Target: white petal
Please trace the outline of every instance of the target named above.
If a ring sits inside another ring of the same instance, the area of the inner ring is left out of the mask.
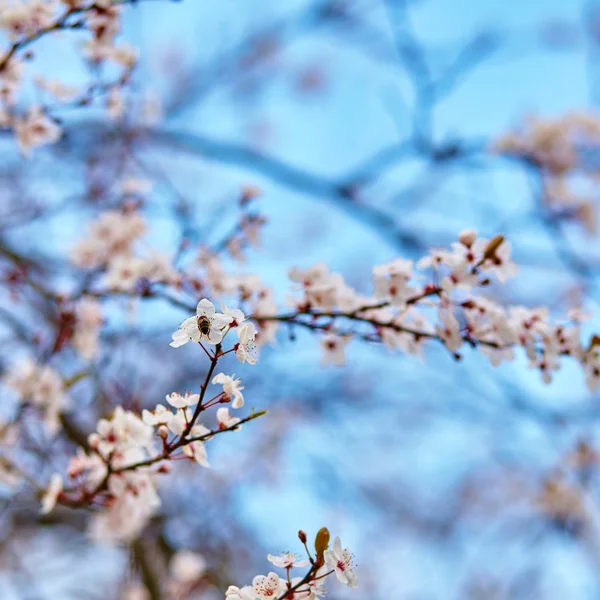
[[[209,317],[215,314],[215,308],[212,302],[205,298],[200,300],[197,306],[197,310],[196,311],[198,316],[204,315]]]
[[[185,331],[189,336],[196,330],[198,330],[197,319],[196,317],[190,317],[182,322],[179,329]]]
[[[229,316],[217,313],[211,317],[211,326],[214,328],[221,329],[225,327],[230,323],[231,319]]]
[[[177,330],[176,332],[171,335],[173,340],[170,344],[170,346],[176,348],[181,346],[187,343],[190,339],[189,335],[185,333],[185,332],[181,330]]]
[[[219,330],[211,328],[210,332],[209,332],[208,336],[204,336],[204,337],[210,345],[211,344],[215,345],[221,342],[223,336],[221,332]]]
[[[231,378],[223,373],[219,373],[213,377],[212,382],[213,385],[223,384],[231,379]]]

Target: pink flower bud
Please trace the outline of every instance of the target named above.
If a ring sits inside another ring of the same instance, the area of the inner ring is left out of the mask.
[[[473,230],[465,230],[460,233],[458,238],[461,243],[469,249],[475,241],[477,237],[477,233]]]

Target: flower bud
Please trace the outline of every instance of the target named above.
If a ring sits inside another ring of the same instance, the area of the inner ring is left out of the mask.
[[[485,249],[483,258],[489,260],[493,260],[496,256],[496,252],[501,245],[504,241],[504,237],[501,235],[497,235],[489,241]]]
[[[248,421],[261,417],[267,414],[269,412],[266,410],[260,410],[262,411],[254,412],[244,420]]]
[[[166,440],[167,439],[169,435],[169,431],[167,426],[163,424],[158,429],[158,436],[164,440]]]
[[[465,230],[460,233],[458,238],[461,243],[468,248],[472,246],[476,239],[477,235],[476,231],[472,230]]]
[[[595,348],[596,347],[600,346],[600,336],[596,335],[593,335],[589,343],[587,350],[588,352]]]
[[[91,433],[88,437],[88,443],[91,449],[93,450],[97,450],[99,442],[100,442],[100,436],[96,433]]]
[[[317,557],[317,562],[322,565],[324,562],[324,551],[328,548],[330,536],[330,534],[327,528],[323,526],[319,531],[316,536],[315,541],[315,550]]]
[[[306,544],[307,540],[307,533],[302,530],[301,529],[298,533],[298,536],[300,540],[303,544]]]

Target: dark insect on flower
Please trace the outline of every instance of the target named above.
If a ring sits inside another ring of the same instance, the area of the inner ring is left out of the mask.
[[[211,322],[207,316],[199,316],[197,319],[198,328],[202,335],[208,336],[210,332],[211,326]]]

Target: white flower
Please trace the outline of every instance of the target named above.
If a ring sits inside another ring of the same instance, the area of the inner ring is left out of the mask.
[[[254,595],[253,590],[251,586],[246,586],[242,588],[235,586],[229,586],[225,594],[226,600],[256,600],[256,596]]]
[[[593,393],[597,391],[600,386],[600,357],[592,350],[586,354],[583,360],[583,364],[586,377],[586,384],[589,390]]]
[[[220,407],[216,412],[216,416],[218,424],[220,429],[228,429],[233,427],[240,422],[239,418],[231,416],[227,407]],[[237,428],[240,429],[241,427]]]
[[[15,390],[20,395],[22,402],[30,402],[42,411],[44,422],[48,431],[52,435],[56,434],[60,428],[60,414],[69,406],[70,401],[65,391],[62,377],[49,366],[38,367],[32,360],[26,360],[12,368],[4,378],[4,383]]]
[[[295,554],[289,552],[285,552],[277,556],[272,555],[268,553],[267,559],[273,564],[278,567],[288,569],[293,568],[291,567],[302,568],[308,566],[309,562],[308,560],[299,560]]]
[[[515,263],[510,260],[511,254],[511,244],[507,241],[503,241],[494,252],[492,257],[483,262],[482,269],[493,272],[499,281],[503,283],[510,277],[514,277],[517,273],[518,269]]]
[[[459,349],[463,345],[463,340],[460,331],[460,326],[458,321],[451,311],[440,311],[440,315],[441,325],[436,325],[436,331],[438,335],[450,351],[453,352]]]
[[[254,577],[252,585],[255,596],[262,600],[275,600],[286,591],[287,588],[284,581],[274,572],[270,572],[267,576],[261,575]]]
[[[306,269],[302,269],[295,267],[290,268],[288,272],[289,278],[293,281],[300,284],[305,288],[309,288],[317,284],[320,284],[327,280],[330,274],[329,269],[326,264],[321,262],[314,265]]]
[[[373,278],[375,289],[375,297],[383,299],[389,299],[393,306],[403,306],[406,300],[415,294],[416,289],[408,284],[413,275],[413,261],[399,258],[393,261],[373,268]]]
[[[186,456],[192,459],[196,462],[202,466],[206,468],[210,468],[207,458],[207,452],[204,443],[201,441],[195,441],[190,443],[183,446],[183,451]]]
[[[134,292],[140,279],[143,278],[146,272],[146,261],[138,257],[129,255],[119,255],[110,260],[107,271],[104,277],[104,283],[109,289],[125,292]]]
[[[436,269],[443,265],[453,265],[453,253],[445,249],[433,249],[430,249],[429,254],[419,260],[416,265],[419,269],[433,268]]]
[[[213,304],[207,299],[202,299],[197,306],[196,316],[186,319],[172,336],[173,341],[169,344],[175,348],[183,345],[190,341],[199,342],[204,341],[210,344],[217,345],[222,339],[223,335],[222,330],[229,324],[231,317],[216,312]]]
[[[197,581],[204,573],[206,569],[206,561],[202,555],[188,551],[179,551],[171,558],[170,567],[171,576],[176,580],[183,583],[192,583]]]
[[[229,309],[226,304],[222,303],[221,306],[222,313],[231,318],[229,323],[230,327],[235,328],[243,324],[246,318],[244,314],[241,310],[236,308],[232,309]]]
[[[182,408],[177,411],[173,418],[169,421],[168,426],[169,430],[176,435],[181,435],[185,430],[193,415],[191,410],[188,408]]]
[[[91,297],[83,297],[78,303],[75,309],[76,319],[76,325],[74,334],[72,340],[72,344],[75,349],[84,359],[89,360],[93,359],[98,353],[99,330],[103,322],[100,303],[95,299]]]
[[[174,392],[166,396],[166,401],[172,406],[178,409],[182,408],[186,408],[197,404],[199,400],[199,394],[191,394],[187,392],[183,395],[177,392]]]
[[[97,425],[97,433],[89,436],[90,445],[95,448],[101,455],[106,456],[117,451],[122,454],[129,450],[138,450],[151,447],[154,430],[131,411],[126,411],[118,405],[110,419],[100,419]]]
[[[152,412],[144,409],[142,412],[142,419],[145,424],[154,427],[160,425],[167,424],[173,419],[175,415],[168,409],[164,405],[158,404]]]
[[[113,497],[113,501],[106,509],[95,514],[90,525],[91,535],[95,540],[118,541],[130,541],[136,537],[160,507],[160,499],[157,492],[153,474],[147,472],[129,471],[109,478],[108,485],[108,490]]]
[[[292,600],[317,600],[326,594],[326,589],[323,580],[314,581],[314,580],[298,588],[290,598]],[[302,580],[302,577],[296,577],[291,579],[292,587],[299,585]],[[324,569],[321,569],[317,574],[317,576],[324,575]]]
[[[32,106],[25,116],[16,120],[15,130],[17,142],[22,154],[26,157],[30,157],[33,148],[54,143],[59,140],[62,134],[61,128],[51,119],[47,116],[42,107],[38,106]]]
[[[321,262],[305,270],[295,268],[289,269],[289,276],[292,281],[299,283],[299,287],[303,289],[305,294],[304,298],[297,300],[292,298],[292,304],[303,311],[308,307],[321,309],[327,311],[335,309],[339,304],[350,310],[354,309],[355,293],[347,285],[340,273],[331,273],[326,265]]]
[[[41,514],[47,514],[53,510],[57,502],[57,500],[63,489],[63,480],[61,474],[55,473],[51,476],[49,484],[41,500]]]
[[[333,548],[324,552],[325,563],[329,568],[334,570],[338,580],[352,588],[358,588],[358,575],[353,571],[352,560],[352,556],[348,549],[342,549],[340,538],[336,537],[333,543]]]
[[[33,36],[45,29],[51,27],[56,11],[56,3],[52,2],[44,2],[41,0],[32,0],[27,2],[3,2],[0,14],[0,28],[6,30],[11,40],[16,40]]]
[[[146,268],[146,261],[137,258],[135,264],[129,264],[132,260],[132,246],[134,242],[146,233],[147,227],[146,222],[140,214],[134,211],[124,212],[113,210],[104,212],[90,224],[89,229],[85,237],[74,246],[71,253],[73,262],[80,267],[93,268],[108,265],[113,272],[109,280],[116,279],[118,288],[122,288],[121,280],[126,281],[125,288],[133,288],[138,279],[143,275]],[[117,257],[123,257],[123,261],[112,264]],[[126,270],[119,278],[118,270]]]
[[[320,342],[323,352],[321,363],[324,366],[331,364],[338,366],[343,366],[345,363],[345,348],[352,338],[349,336],[342,336],[332,333],[324,335]]]
[[[543,381],[548,384],[552,381],[552,372],[557,371],[560,367],[560,363],[557,358],[548,352],[541,353],[536,358],[529,361],[529,366],[533,368],[539,369]]]
[[[71,458],[68,468],[68,475],[73,478],[78,477],[78,478],[85,477],[85,489],[90,491],[96,488],[104,479],[107,473],[107,466],[105,461],[96,453],[87,455],[81,447],[77,449],[77,454]]]
[[[212,380],[213,385],[223,385],[223,392],[226,398],[232,402],[232,408],[238,409],[244,405],[244,399],[241,391],[245,387],[240,385],[241,383],[241,379],[234,379],[235,375],[231,376],[228,376],[223,373],[218,373]]]
[[[256,342],[255,344],[256,330],[254,323],[250,322],[246,322],[238,327],[236,331],[238,335],[239,341],[236,351],[236,358],[242,363],[248,362],[251,365],[256,364],[258,353]]]

